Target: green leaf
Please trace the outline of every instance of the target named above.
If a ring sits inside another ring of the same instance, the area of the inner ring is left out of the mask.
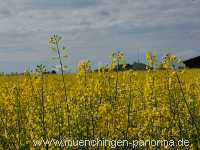
[[[67,50],[65,49],[67,48],[63,46],[61,49],[63,51]]]
[[[56,57],[52,57],[53,60],[58,60],[60,58]]]
[[[56,50],[56,48],[54,47],[49,48],[51,49],[51,51],[55,52]]]
[[[68,55],[66,53],[64,56],[63,54],[63,58],[68,58]]]
[[[64,64],[63,69],[67,69],[68,67],[69,66],[65,65]]]

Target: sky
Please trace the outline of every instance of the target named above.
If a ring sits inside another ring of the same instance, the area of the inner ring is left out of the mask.
[[[109,63],[113,49],[123,49],[125,54],[127,61],[131,63],[140,60],[141,62],[145,60],[145,54],[148,50],[152,50],[157,53],[159,57],[169,52],[175,54],[183,59],[187,59],[195,56],[200,55],[200,0],[5,0],[0,3],[0,72],[22,72],[27,68],[33,69],[38,64],[44,64],[50,69],[52,65],[58,63],[51,59],[52,55],[49,49],[48,42],[48,37],[54,34],[57,34],[63,37],[62,45],[67,46],[69,58],[63,61],[69,66],[68,71],[74,71],[76,66],[80,60],[85,59],[91,60],[93,65],[97,66],[101,64]]]

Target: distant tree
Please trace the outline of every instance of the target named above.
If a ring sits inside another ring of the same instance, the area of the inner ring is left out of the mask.
[[[39,65],[37,65],[35,71],[37,73],[43,74],[47,73],[47,70],[45,65],[41,64]]]
[[[57,71],[53,70],[52,69],[51,74],[56,74],[56,72]]]

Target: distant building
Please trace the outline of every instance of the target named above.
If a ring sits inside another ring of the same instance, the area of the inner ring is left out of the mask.
[[[197,56],[199,57],[195,57],[184,61],[182,62],[184,63],[186,67],[191,68],[200,68],[200,56]]]

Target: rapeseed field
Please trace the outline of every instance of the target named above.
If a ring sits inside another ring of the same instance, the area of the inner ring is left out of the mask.
[[[176,60],[175,56],[169,56],[163,60],[164,69],[152,69],[155,58],[148,54],[147,58],[150,67],[142,71],[131,70],[123,71],[113,71],[112,68],[116,66],[123,57],[123,53],[119,53],[114,54],[111,65],[104,66],[95,72],[91,71],[91,62],[87,60],[81,61],[77,69],[78,73],[70,74],[44,74],[40,65],[36,72],[25,72],[24,74],[16,76],[0,76],[0,149],[12,150],[23,149],[123,149],[193,149],[195,150],[200,148],[200,70],[196,69],[179,69],[173,68],[172,61]],[[172,140],[176,141],[185,139],[189,141],[187,147],[183,145],[179,147],[175,145],[160,145],[156,147],[151,146],[139,147],[132,147],[130,144],[122,147],[112,147],[106,146],[92,147],[88,146],[80,147],[76,146],[68,147],[64,147],[62,142],[60,145],[50,139],[55,139],[60,142],[65,139],[86,140],[102,139],[119,140],[121,139],[130,141],[137,140],[164,140],[168,141]],[[56,45],[54,37],[50,43]],[[58,56],[61,66],[63,62],[60,56]],[[51,141],[48,143],[38,143],[38,139],[41,142]]]

